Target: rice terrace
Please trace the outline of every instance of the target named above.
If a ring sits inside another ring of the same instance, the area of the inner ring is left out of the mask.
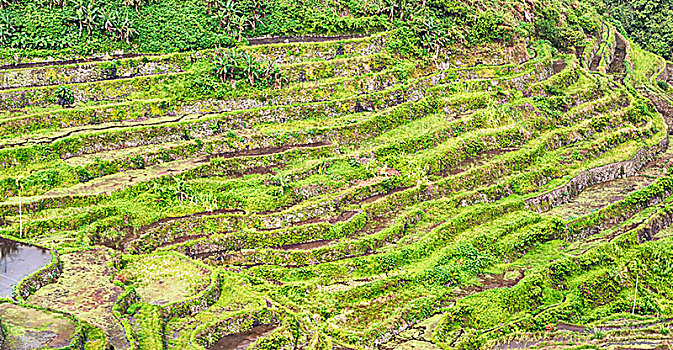
[[[586,349],[634,349],[673,350],[673,19],[673,2],[661,0],[418,0],[0,0],[0,207],[0,350],[57,349],[293,350]]]

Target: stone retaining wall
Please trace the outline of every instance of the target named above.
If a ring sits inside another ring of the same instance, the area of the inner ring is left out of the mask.
[[[129,78],[140,76],[183,72],[187,63],[183,57],[175,56],[165,56],[160,59],[152,60],[138,58],[125,60],[118,63],[116,61],[89,63],[85,64],[32,68],[0,71],[0,89],[8,89],[54,85],[92,82],[103,80]],[[174,57],[181,59],[173,60]]]
[[[215,303],[220,298],[221,291],[222,276],[218,269],[211,277],[211,282],[208,287],[197,295],[191,298],[161,306],[160,312],[163,317],[168,319],[172,318],[192,316],[205,310]]]
[[[665,138],[654,146],[641,149],[632,159],[622,162],[613,163],[587,170],[574,177],[565,185],[539,196],[525,200],[528,209],[536,212],[541,213],[563,204],[570,202],[574,197],[578,195],[585,189],[591,186],[605,182],[617,179],[636,175],[640,169],[648,163],[657,155],[665,151],[668,147],[668,139]]]

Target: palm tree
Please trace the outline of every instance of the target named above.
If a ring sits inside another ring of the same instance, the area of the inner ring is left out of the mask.
[[[422,45],[426,47],[432,47],[436,55],[438,54],[441,48],[447,43],[447,39],[446,34],[443,29],[440,23],[435,22],[434,18],[429,18],[427,21],[423,22],[423,27],[421,31]]]
[[[247,22],[248,24],[248,20],[246,16],[238,16],[236,17],[235,17],[234,21],[237,26],[238,32],[237,37],[237,41],[240,41],[242,37],[242,33],[246,26]]]
[[[99,7],[92,2],[89,2],[87,6],[84,25],[87,29],[87,34],[90,35],[94,29],[97,29],[99,20],[101,16],[101,11]]]
[[[223,82],[228,79],[227,78],[230,72],[230,63],[228,58],[221,56],[217,56],[215,60],[213,69],[215,74],[220,80],[222,82]]]
[[[259,22],[261,18],[261,13],[263,9],[262,7],[262,3],[258,0],[252,0],[253,2],[251,11],[252,15],[251,16],[248,20],[249,23],[253,32],[257,29],[256,28],[257,22]]]
[[[88,2],[84,0],[78,0],[75,5],[74,12],[70,19],[72,21],[78,24],[79,30],[81,34],[85,28],[89,36],[95,28],[96,30],[99,25],[99,20],[102,14],[100,8],[93,2]]]
[[[193,191],[189,185],[185,180],[184,176],[180,178],[177,177],[173,179],[177,182],[173,187],[173,195],[177,197],[179,202],[189,199]]]

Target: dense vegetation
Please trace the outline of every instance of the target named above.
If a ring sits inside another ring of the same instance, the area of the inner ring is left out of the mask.
[[[217,1],[129,0],[122,1],[0,0],[0,40],[0,237],[50,249],[51,262],[13,282],[0,273],[0,284],[13,285],[12,294],[0,299],[0,348],[46,347],[91,350],[230,349],[251,342],[251,350],[521,349],[633,348],[664,349],[673,341],[673,162],[673,64],[637,45],[622,29],[615,3],[591,5],[580,1],[227,0]],[[283,38],[249,46],[248,37],[304,34],[345,36],[322,41],[286,42]]]
[[[461,43],[474,44],[496,40],[509,40],[518,35],[525,36],[535,29],[529,24],[541,14],[542,33],[557,41],[580,41],[579,27],[595,31],[597,23],[586,6],[578,6],[570,1],[549,3],[538,0],[520,4],[508,3],[497,4],[452,0],[403,1],[381,0],[358,1],[288,0],[193,0],[187,1],[159,0],[119,0],[107,1],[81,0],[73,1],[51,0],[2,0],[0,11],[0,46],[25,52],[35,50],[60,50],[83,54],[120,49],[143,52],[170,52],[234,46],[241,38],[273,35],[369,33],[405,26],[414,39],[427,46]],[[570,14],[566,23],[561,13]]]
[[[669,60],[673,58],[673,23],[671,20],[673,17],[673,1],[667,0],[641,0],[637,1],[625,0],[597,0],[597,7],[600,11],[612,17],[621,23],[627,34],[647,50],[659,55]]]

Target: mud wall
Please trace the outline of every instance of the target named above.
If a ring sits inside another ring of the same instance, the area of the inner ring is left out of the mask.
[[[127,287],[121,295],[120,295],[115,303],[113,311],[119,312],[118,318],[121,318],[121,315],[125,314],[130,306],[140,301],[140,299],[135,289],[131,287]]]

